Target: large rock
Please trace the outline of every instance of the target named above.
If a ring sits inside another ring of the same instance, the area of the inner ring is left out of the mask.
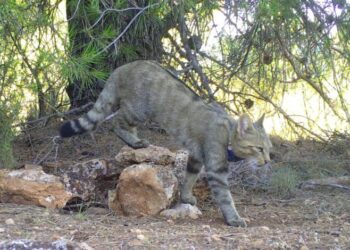
[[[72,202],[73,207],[77,202],[86,201],[92,201],[107,204],[106,200],[108,189],[115,188],[117,181],[122,169],[118,163],[114,160],[104,160],[95,159],[73,165],[64,165],[59,168],[47,166],[44,166],[45,173],[42,167],[37,165],[25,165],[25,169],[15,170],[0,170],[0,202],[8,202],[20,204],[29,204],[52,208],[62,208],[66,206],[70,207]]]
[[[45,171],[52,173],[61,177],[62,181],[68,190],[77,196],[81,201],[92,201],[107,204],[106,198],[108,190],[115,188],[119,176],[123,169],[124,168],[113,159],[108,160],[98,159],[94,159],[72,165],[64,165],[59,168],[53,168],[47,165],[44,167]]]
[[[175,198],[178,190],[178,182],[170,167],[141,163],[143,164],[133,165],[128,167],[121,173],[116,190],[109,193],[109,207],[118,212],[122,212],[126,215],[154,215],[169,207]]]
[[[76,164],[71,167],[65,171],[62,175],[62,180],[68,190],[75,194],[84,201],[91,200],[95,200],[97,193],[97,187],[99,180],[106,176],[107,172],[107,162],[104,160],[95,159]]]
[[[45,173],[39,166],[38,168],[34,168],[15,170],[0,170],[0,202],[8,202],[22,204],[30,204],[47,207],[48,208],[61,208],[65,206],[68,201],[74,198],[74,194],[66,190],[65,185],[61,182],[59,177]]]
[[[175,154],[166,148],[151,145],[147,148],[133,149],[126,146],[122,148],[116,157],[116,161],[120,164],[127,166],[138,163],[152,162],[156,165],[169,165],[174,163],[175,159]]]

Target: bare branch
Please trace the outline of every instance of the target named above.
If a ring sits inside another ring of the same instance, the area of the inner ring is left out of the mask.
[[[118,9],[114,9],[110,8],[106,9],[101,13],[100,17],[96,20],[94,24],[89,27],[89,29],[91,29],[95,27],[102,19],[107,12],[123,12],[131,10],[139,10],[141,11],[145,8],[137,7],[128,7],[130,8]]]
[[[181,40],[185,49],[186,53],[186,57],[195,70],[199,76],[204,87],[208,93],[208,96],[210,101],[215,100],[213,93],[213,92],[210,87],[210,81],[206,74],[204,73],[202,68],[199,63],[195,51],[192,51],[188,43],[188,39],[187,38],[189,34],[189,32],[185,22],[185,17],[181,14],[179,18],[179,23]]]
[[[74,12],[72,16],[68,19],[66,20],[68,21],[73,20],[71,19],[75,18],[76,15],[78,11],[80,4],[81,0],[79,0],[76,7]]]

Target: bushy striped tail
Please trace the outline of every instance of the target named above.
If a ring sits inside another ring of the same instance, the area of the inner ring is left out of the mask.
[[[107,81],[105,86],[98,98],[92,109],[81,117],[77,119],[65,122],[59,129],[59,133],[61,137],[70,137],[76,135],[82,134],[88,131],[95,129],[100,122],[101,122],[109,115],[113,112],[113,109],[117,109],[118,104],[119,100],[116,91],[116,80],[114,77],[110,77]]]
[[[98,122],[93,120],[89,117],[89,112],[82,117],[69,121],[65,122],[60,128],[59,132],[60,136],[64,138],[67,137],[73,137],[71,136],[82,134],[88,131],[92,130],[96,128]]]

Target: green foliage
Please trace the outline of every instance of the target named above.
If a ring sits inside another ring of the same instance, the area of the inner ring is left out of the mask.
[[[138,58],[138,54],[137,52],[138,48],[137,47],[130,44],[124,44],[120,46],[119,49],[118,57],[123,58],[129,60],[134,60]]]
[[[91,88],[101,81],[116,67],[137,59],[155,59],[181,72],[180,76],[206,99],[211,88],[216,98],[236,113],[248,112],[243,102],[248,98],[261,107],[248,110],[255,114],[265,108],[268,113],[282,117],[287,121],[283,127],[290,127],[293,134],[310,135],[322,139],[327,132],[327,126],[317,122],[312,109],[292,117],[286,107],[285,97],[298,91],[304,95],[305,106],[312,95],[318,95],[327,121],[330,114],[339,120],[343,129],[350,123],[349,108],[350,51],[349,40],[349,2],[344,0],[306,1],[295,0],[249,1],[163,1],[119,0],[103,2],[96,0],[86,1],[66,0],[66,10],[59,9],[60,1],[52,2],[7,0],[0,7],[0,53],[2,78],[1,83],[3,97],[11,92],[15,93],[14,100],[22,101],[29,96],[33,103],[27,104],[41,116],[68,106],[63,92],[67,84],[76,85],[81,92],[90,92]],[[186,41],[195,35],[204,43],[199,51],[186,51]],[[24,106],[18,119],[23,119],[28,111]],[[67,21],[59,14],[67,10],[68,17]],[[317,132],[312,128],[316,124],[320,128]]]
[[[291,196],[296,191],[297,185],[299,182],[299,177],[297,173],[293,168],[287,167],[281,167],[275,171],[270,180],[269,187],[270,191],[271,191],[276,195],[280,197],[286,198]]]
[[[14,166],[15,162],[14,155],[13,157],[12,141],[14,137],[14,134],[12,130],[12,126],[13,122],[15,119],[17,114],[16,110],[12,110],[10,111],[8,106],[4,103],[0,102],[0,169],[3,168],[10,168]]]
[[[92,45],[90,45],[83,49],[80,55],[74,57],[70,57],[62,67],[61,71],[65,78],[72,81],[78,80],[82,81],[84,87],[88,87],[96,80],[105,80],[108,74],[104,70],[100,70],[96,68],[98,65],[102,64],[105,59],[104,55],[100,52],[98,48]]]
[[[295,16],[293,10],[298,7],[301,3],[299,0],[274,0],[270,1],[261,1],[258,8],[258,12],[257,12],[260,18],[266,18],[271,20],[275,19],[276,20],[281,18],[286,19],[292,18]]]

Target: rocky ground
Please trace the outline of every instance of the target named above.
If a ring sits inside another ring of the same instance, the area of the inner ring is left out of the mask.
[[[70,241],[84,243],[94,249],[350,249],[350,192],[343,188],[325,187],[308,190],[296,189],[286,197],[266,190],[237,187],[232,190],[239,213],[247,220],[248,228],[233,228],[225,225],[221,215],[209,197],[199,194],[199,207],[203,214],[200,219],[173,220],[158,216],[144,217],[127,217],[114,214],[105,208],[91,207],[86,210],[70,212],[23,205],[0,203],[0,241],[5,240],[27,239],[42,241],[53,241],[63,239]],[[18,161],[18,166],[36,161],[63,161],[72,163],[99,157],[114,157],[123,145],[110,131],[109,124],[94,133],[95,139],[87,135],[67,140],[60,144],[47,156],[52,147],[51,141],[58,125],[54,124],[43,129],[28,130],[16,140],[15,150]],[[289,143],[275,140],[276,147],[274,168],[282,168],[292,162],[298,162],[298,168],[314,168],[316,173],[338,172],[349,174],[346,145],[338,144],[325,147],[311,142]],[[172,150],[179,149],[165,134],[143,129],[139,132],[142,137],[148,138],[152,144],[168,147]],[[340,156],[341,154],[341,164],[336,161]],[[327,161],[323,159],[327,154]]]
[[[349,249],[350,243],[350,209],[349,194],[337,191],[324,190],[315,192],[300,192],[291,200],[280,200],[272,198],[264,194],[254,194],[247,192],[234,195],[238,209],[243,217],[248,221],[248,228],[233,228],[225,225],[221,216],[213,204],[202,202],[199,207],[203,213],[203,217],[197,220],[167,220],[158,216],[146,218],[115,216],[107,210],[102,208],[91,208],[83,212],[70,214],[64,214],[59,211],[24,205],[0,204],[0,240],[27,239],[50,241],[65,239],[80,242],[84,242],[94,249]]]

